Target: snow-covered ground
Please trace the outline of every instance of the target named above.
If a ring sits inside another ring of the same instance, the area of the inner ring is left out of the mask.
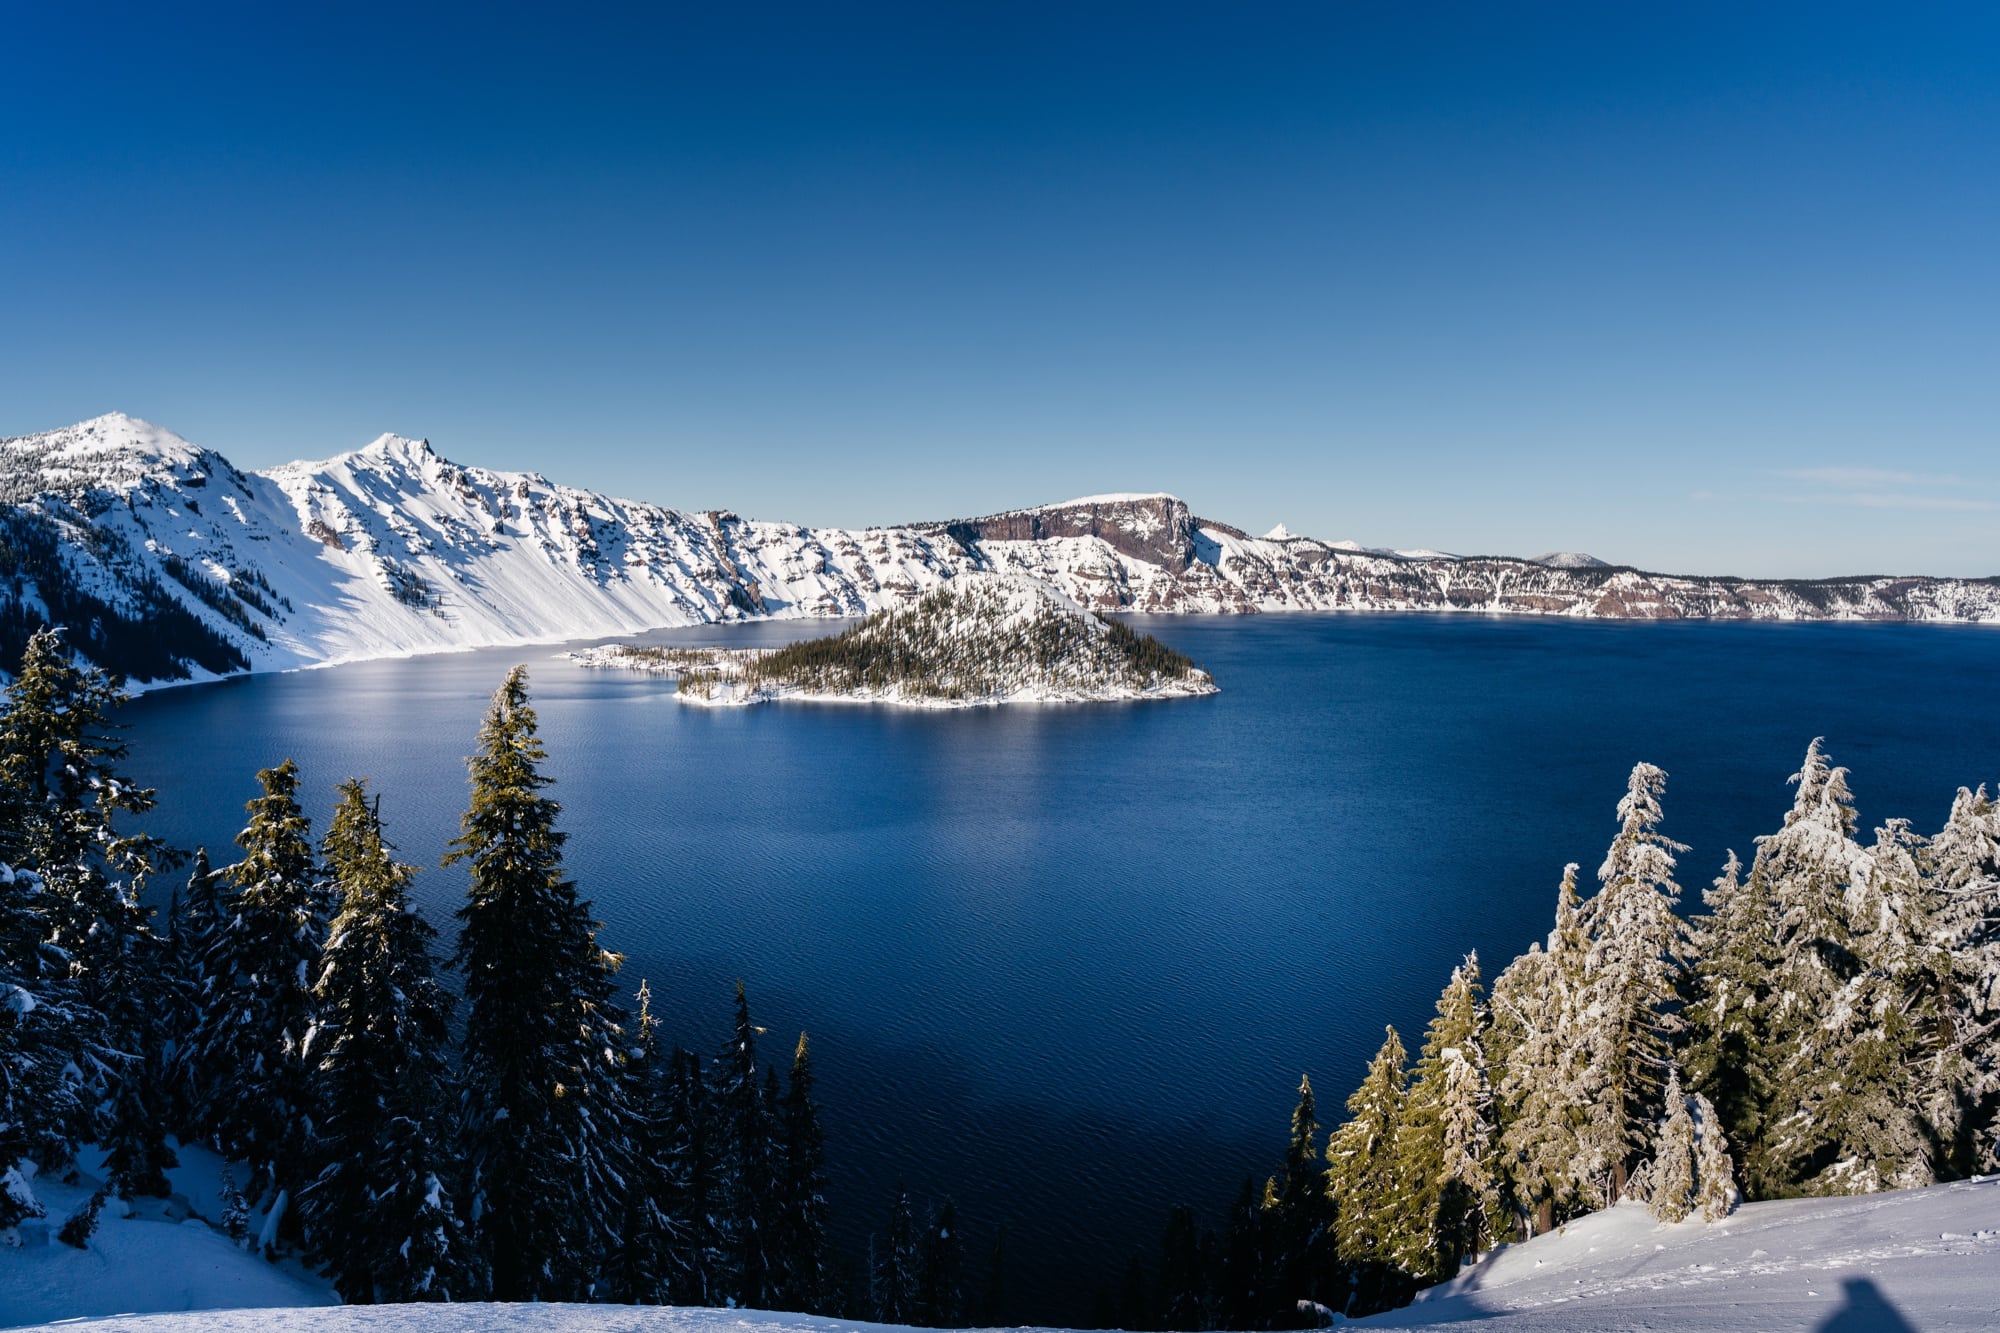
[[[2000,1177],[1851,1198],[1786,1200],[1745,1205],[1721,1223],[1658,1224],[1641,1205],[1627,1204],[1580,1219],[1557,1233],[1496,1251],[1456,1281],[1431,1290],[1412,1307],[1357,1323],[1366,1328],[1430,1328],[1476,1322],[1484,1328],[1590,1333],[1597,1330],[1800,1329],[1859,1331],[2000,1329]]]
[[[1427,1293],[1417,1305],[1354,1324],[1358,1328],[1424,1329],[1476,1324],[1489,1328],[1591,1333],[1608,1330],[1825,1330],[1838,1333],[2000,1329],[2000,1177],[1847,1199],[1781,1201],[1746,1205],[1720,1224],[1659,1225],[1641,1206],[1627,1205],[1581,1219],[1559,1232],[1497,1251],[1458,1280]],[[107,1219],[87,1255],[59,1245],[0,1252],[0,1325],[112,1315],[90,1326],[160,1333],[504,1333],[515,1329],[581,1333],[840,1333],[879,1325],[761,1312],[585,1306],[419,1306],[325,1309],[326,1291],[301,1273],[273,1267],[200,1224]],[[203,1156],[191,1176],[196,1193],[213,1185],[214,1163]],[[113,1315],[121,1310],[187,1313]]]
[[[0,1235],[0,1327],[145,1311],[204,1311],[237,1307],[322,1307],[337,1302],[328,1284],[290,1260],[273,1264],[234,1241],[221,1228],[223,1164],[214,1154],[198,1147],[179,1148],[180,1166],[167,1172],[174,1191],[168,1200],[141,1199],[129,1207],[108,1199],[86,1249],[73,1248],[56,1237],[64,1221],[86,1204],[102,1173],[98,1154],[88,1150],[78,1164],[77,1179],[69,1184],[45,1175],[31,1180],[34,1193],[47,1214]],[[264,1219],[253,1215],[247,1225],[253,1238]]]

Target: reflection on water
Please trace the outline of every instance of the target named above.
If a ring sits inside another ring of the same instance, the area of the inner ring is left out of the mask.
[[[957,1196],[976,1290],[991,1229],[1005,1221],[1019,1318],[1080,1319],[1098,1278],[1157,1246],[1167,1205],[1184,1200],[1219,1212],[1246,1175],[1275,1166],[1300,1071],[1337,1107],[1390,1022],[1416,1031],[1458,955],[1475,946],[1492,969],[1544,932],[1562,862],[1597,863],[1629,765],[1643,757],[1668,769],[1667,831],[1691,845],[1681,877],[1692,893],[1783,814],[1786,776],[1815,734],[1854,772],[1864,819],[1942,820],[1955,786],[2000,778],[2000,632],[1965,627],[1600,625],[1417,616],[1267,617],[1142,622],[1215,673],[1221,696],[1165,703],[920,713],[855,707],[680,708],[658,679],[576,669],[543,647],[375,663],[160,692],[127,709],[135,775],[162,788],[161,833],[225,859],[257,767],[295,756],[320,827],[340,778],[372,776],[404,858],[434,867],[465,803],[464,765],[486,697],[512,662],[526,660],[570,840],[570,866],[635,983],[649,977],[673,1038],[709,1049],[721,1043],[732,979],[743,976],[775,1056],[811,1027],[835,1169],[834,1205],[856,1256],[900,1179],[919,1197]],[[767,625],[658,633],[650,641],[758,644],[825,630]],[[447,934],[463,880],[433,867],[418,879],[417,898]]]

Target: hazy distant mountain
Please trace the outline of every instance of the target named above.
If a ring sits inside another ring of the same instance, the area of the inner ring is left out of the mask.
[[[1549,567],[1569,569],[1610,568],[1610,563],[1588,554],[1579,552],[1551,552],[1529,558],[1531,562]]]
[[[163,429],[115,413],[67,429],[0,441],[0,651],[11,653],[37,624],[58,620],[96,660],[137,680],[182,679],[468,647],[624,634],[649,628],[744,618],[853,616],[901,603],[967,570],[1015,571],[1043,579],[1091,610],[1166,613],[1357,609],[1461,610],[1618,618],[1839,618],[2000,621],[2000,581],[1909,577],[1770,582],[1655,575],[1552,556],[1531,560],[1365,550],[1276,532],[1264,539],[1196,515],[1170,494],[1115,494],[961,520],[850,530],[748,520],[726,511],[687,512],[562,486],[537,473],[496,472],[450,462],[423,443],[389,435],[334,459],[249,473]]]

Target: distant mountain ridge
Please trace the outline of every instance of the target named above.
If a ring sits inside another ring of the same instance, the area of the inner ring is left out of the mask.
[[[1256,539],[1165,494],[1103,496],[964,519],[860,529],[816,528],[619,499],[555,483],[542,475],[470,468],[439,456],[427,442],[389,435],[330,460],[248,472],[162,428],[115,413],[60,430],[0,440],[0,652],[13,653],[36,625],[58,620],[91,658],[138,681],[193,679],[432,651],[635,633],[650,628],[738,619],[853,616],[904,603],[964,571],[1018,572],[1046,581],[1092,611],[1170,613],[1312,610],[1455,610],[1607,618],[1861,619],[2000,622],[2000,580],[1903,577],[1776,581],[1664,576],[1548,555],[1537,560],[1364,550],[1289,534]]]

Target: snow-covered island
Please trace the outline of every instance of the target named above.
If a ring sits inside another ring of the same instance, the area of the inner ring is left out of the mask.
[[[1018,574],[961,574],[903,607],[878,611],[842,633],[773,649],[718,649],[611,645],[568,654],[584,666],[642,671],[677,678],[679,700],[700,706],[741,706],[778,700],[882,703],[909,707],[946,708],[1022,703],[1090,702],[1193,697],[1218,691],[1211,677],[1183,655],[1120,623],[1099,616],[1045,582]]]

